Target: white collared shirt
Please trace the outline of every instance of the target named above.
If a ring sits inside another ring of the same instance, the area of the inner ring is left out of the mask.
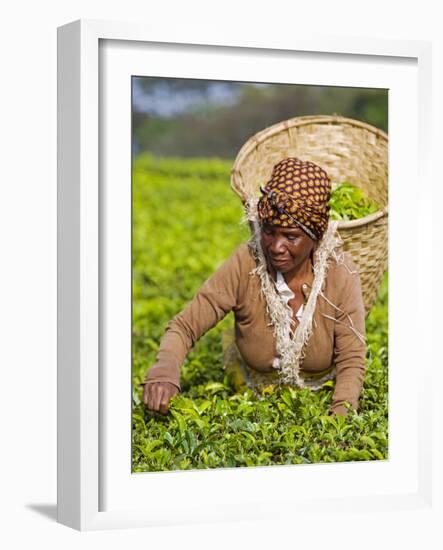
[[[277,290],[282,300],[286,304],[290,311],[292,317],[293,315],[293,311],[288,302],[296,296],[289,287],[286,282],[281,272],[277,271],[276,274],[277,278],[276,283]],[[296,316],[299,322],[300,321],[303,313],[304,305],[303,302],[299,309],[296,313]]]

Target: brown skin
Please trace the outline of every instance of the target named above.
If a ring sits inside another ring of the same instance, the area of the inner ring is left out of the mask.
[[[348,412],[348,409],[343,404],[339,404],[334,407],[334,409],[329,411],[329,414],[332,414],[336,416],[347,416]]]
[[[289,302],[290,307],[296,312],[305,299],[300,286],[304,283],[312,284],[313,279],[312,266],[312,255],[316,248],[317,243],[312,239],[301,229],[295,226],[289,227],[274,226],[269,224],[263,224],[261,244],[268,263],[272,271],[280,271],[289,287],[295,293],[295,298]]]
[[[151,410],[165,414],[167,414],[169,409],[169,403],[172,397],[180,392],[174,384],[167,382],[156,382],[154,383],[147,383],[144,385],[143,400],[144,405]]]

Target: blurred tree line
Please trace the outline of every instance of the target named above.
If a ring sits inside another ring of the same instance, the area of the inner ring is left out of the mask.
[[[146,151],[163,156],[203,157],[215,156],[232,160],[246,140],[255,133],[273,124],[292,117],[306,115],[341,115],[369,123],[388,132],[388,91],[384,89],[318,86],[286,84],[259,84],[185,79],[134,77],[132,82],[133,102],[132,118],[133,132],[133,153]]]

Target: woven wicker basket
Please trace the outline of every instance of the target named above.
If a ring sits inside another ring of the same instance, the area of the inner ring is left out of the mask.
[[[264,184],[269,180],[273,166],[284,158],[293,156],[305,161],[312,161],[327,171],[333,185],[346,181],[363,189],[369,198],[373,199],[382,207],[380,211],[357,220],[338,222],[338,231],[343,242],[343,249],[351,254],[359,269],[366,312],[368,314],[376,299],[383,274],[387,267],[388,245],[387,239],[388,225],[388,139],[386,133],[368,124],[352,119],[336,116],[304,116],[287,120],[274,125],[254,135],[243,145],[236,158],[231,174],[231,185],[244,204],[249,198],[260,196],[259,186]]]

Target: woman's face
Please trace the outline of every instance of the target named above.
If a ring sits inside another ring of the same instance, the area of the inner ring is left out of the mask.
[[[283,227],[270,225],[266,223],[262,225],[262,237],[261,241],[263,250],[268,260],[274,269],[284,274],[288,274],[292,271],[296,272],[300,266],[302,266],[309,257],[314,249],[315,241],[308,236],[303,230],[297,227]]]

